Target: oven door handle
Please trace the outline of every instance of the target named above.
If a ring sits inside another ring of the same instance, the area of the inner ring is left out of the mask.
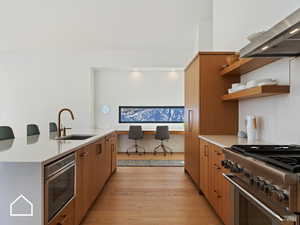
[[[273,217],[277,219],[281,224],[286,225],[291,225],[295,224],[296,221],[295,218],[285,218],[281,216],[272,210],[267,206],[259,200],[256,198],[246,190],[233,180],[234,175],[229,174],[225,174],[223,173],[224,178],[230,182],[233,185],[241,192],[245,195],[260,207]]]

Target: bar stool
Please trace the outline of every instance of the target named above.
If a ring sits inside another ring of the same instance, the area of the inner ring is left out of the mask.
[[[34,124],[28,124],[27,127],[27,136],[30,136],[39,135],[40,133],[38,125]]]
[[[15,138],[14,133],[11,127],[7,126],[0,126],[0,140],[4,140],[13,139]]]
[[[155,138],[156,140],[160,140],[162,142],[154,149],[154,153],[155,155],[160,148],[162,149],[165,156],[169,151],[172,155],[172,149],[164,144],[164,141],[169,139],[170,138],[169,131],[169,127],[167,126],[157,126],[156,129]]]
[[[50,134],[52,132],[57,132],[58,131],[57,124],[54,122],[50,122],[49,125],[49,130]]]
[[[130,140],[134,140],[134,145],[128,148],[127,151],[128,156],[129,154],[129,150],[131,149],[135,149],[135,153],[139,153],[139,149],[142,149],[144,154],[146,153],[146,152],[145,148],[139,145],[138,144],[138,140],[142,140],[144,137],[143,131],[141,126],[130,126],[129,129],[128,137]]]

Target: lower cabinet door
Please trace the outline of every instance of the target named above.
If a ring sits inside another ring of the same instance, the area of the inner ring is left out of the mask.
[[[112,173],[116,171],[117,167],[117,138],[116,134],[113,134],[110,140],[111,144],[110,143],[111,151],[111,171]]]
[[[200,144],[200,185],[201,189],[211,205],[215,211],[222,220],[225,225],[230,225],[232,220],[231,204],[230,185],[223,177],[222,173],[228,173],[228,171],[221,166],[221,162],[224,158],[223,149],[213,144],[211,144],[201,139]]]
[[[84,148],[80,150],[79,150],[76,155],[77,159],[76,170],[76,189],[75,210],[75,224],[78,225],[80,224],[87,211],[88,210],[91,199],[89,191],[90,191],[90,187],[89,183],[92,181],[89,178],[89,167],[90,169],[89,160],[89,153],[88,148]]]
[[[105,162],[105,140],[104,138],[94,144],[94,166],[93,171],[95,183],[94,188],[95,197],[97,197],[100,192],[102,189],[105,183],[105,177],[103,173],[104,166],[103,166]]]
[[[75,225],[74,218],[75,207],[74,200],[73,200],[51,221],[49,225]]]
[[[105,182],[110,177],[111,173],[111,157],[112,159],[111,149],[110,136],[106,136],[108,137],[105,137],[105,157],[104,155],[105,159],[104,170]]]

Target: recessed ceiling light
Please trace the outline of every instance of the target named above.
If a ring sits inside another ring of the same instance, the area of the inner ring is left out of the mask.
[[[265,46],[260,49],[263,51],[269,48],[269,46]]]
[[[288,33],[292,34],[297,33],[299,30],[300,32],[300,28],[296,28],[294,29]]]

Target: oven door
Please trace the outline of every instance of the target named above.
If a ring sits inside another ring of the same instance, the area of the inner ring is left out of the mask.
[[[46,180],[45,187],[45,209],[47,222],[51,221],[60,210],[70,201],[74,198],[75,194],[75,163],[72,163],[54,175],[50,177]]]
[[[289,215],[281,215],[271,209],[258,199],[250,193],[235,181],[235,175],[222,174],[234,187],[234,225],[299,225],[298,216],[294,215],[295,214]]]

